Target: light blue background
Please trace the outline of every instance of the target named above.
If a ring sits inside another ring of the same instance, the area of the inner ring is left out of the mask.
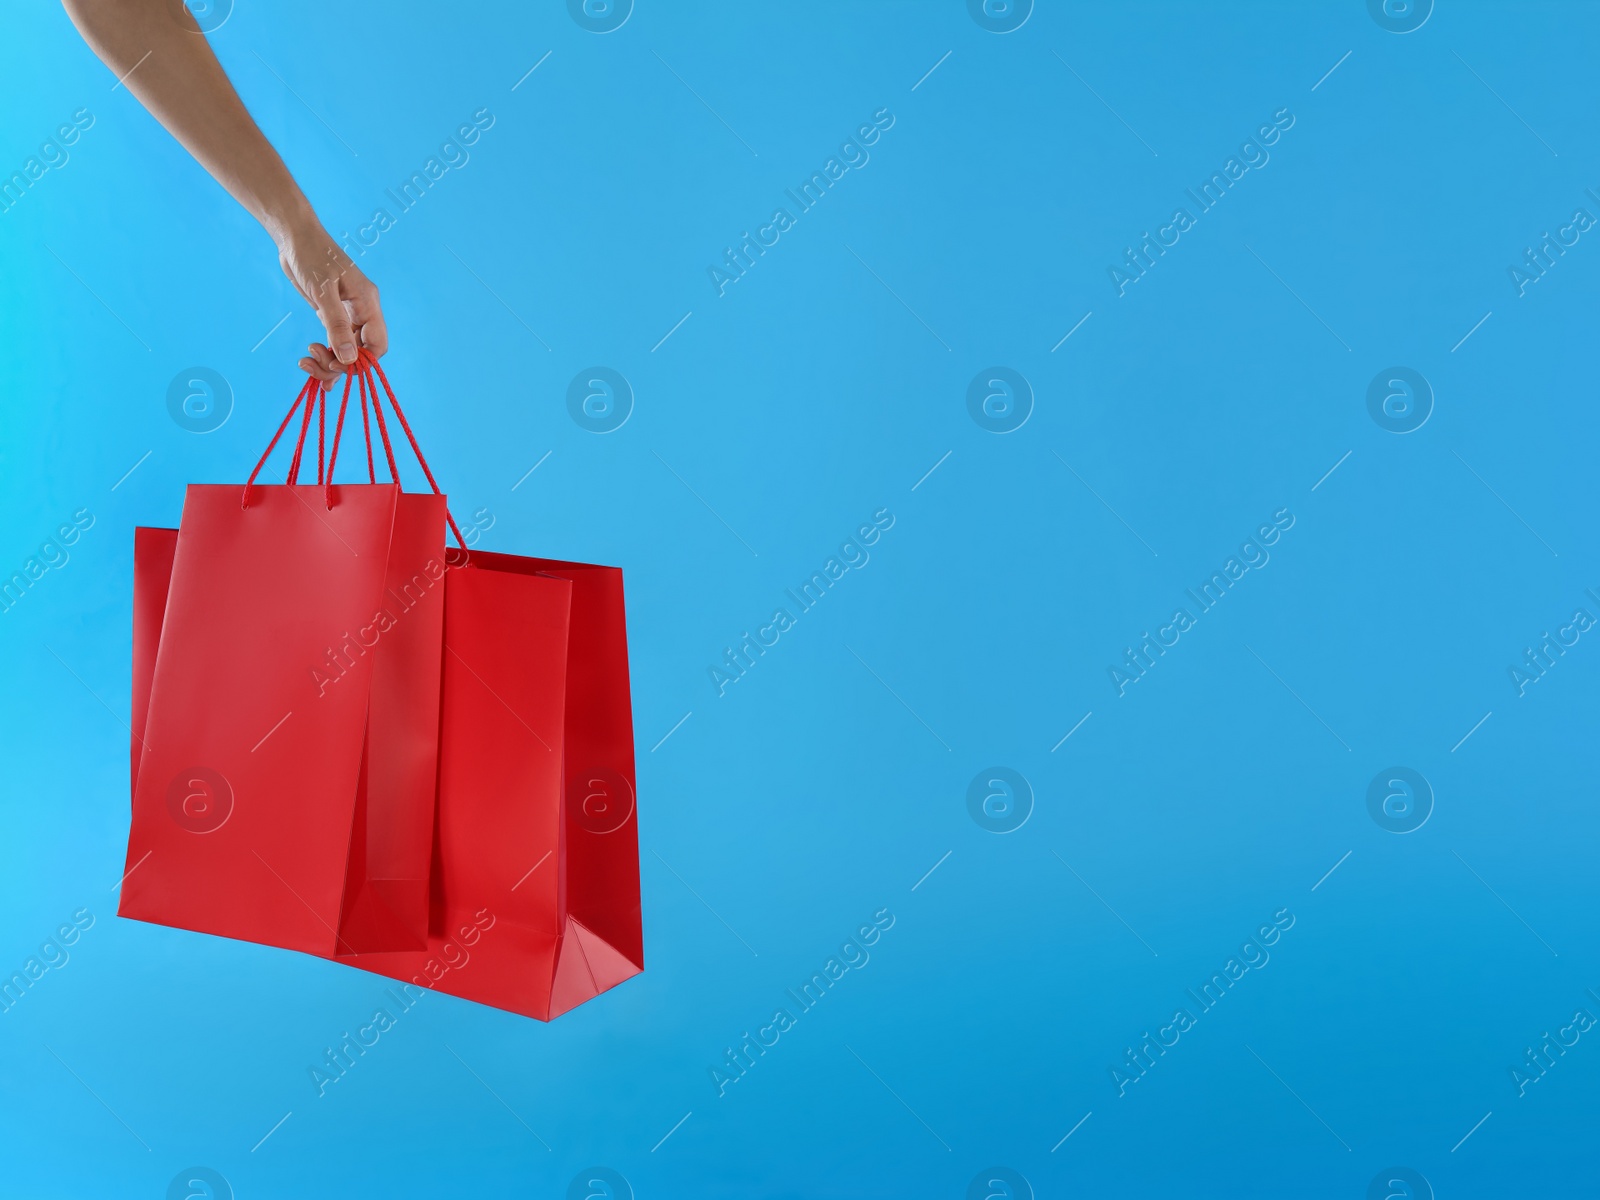
[[[956,0],[791,6],[641,2],[621,30],[591,34],[560,5],[336,5],[239,3],[212,43],[332,232],[353,231],[479,107],[495,126],[359,263],[383,290],[392,376],[457,512],[493,514],[485,548],[623,565],[628,588],[648,970],[550,1025],[431,995],[319,1099],[306,1069],[382,1002],[383,981],[321,960],[114,918],[126,831],[132,527],[177,523],[185,483],[241,481],[296,390],[295,356],[321,329],[280,273],[269,241],[92,56],[55,5],[10,5],[0,73],[0,169],[9,174],[81,106],[95,125],[0,222],[1,568],[8,575],[80,507],[95,526],[1,621],[6,780],[0,851],[0,971],[12,972],[80,906],[97,922],[0,1023],[7,1196],[162,1196],[181,1167],[209,1165],[245,1197],[561,1195],[584,1167],[609,1165],[639,1197],[961,1197],[984,1167],[1006,1165],[1045,1196],[1361,1197],[1384,1167],[1420,1171],[1439,1196],[1600,1195],[1592,1143],[1600,1084],[1600,1030],[1585,1036],[1519,1097],[1509,1069],[1600,992],[1594,814],[1600,631],[1587,634],[1520,697],[1507,669],[1581,607],[1596,615],[1594,330],[1600,231],[1588,233],[1519,298],[1506,269],[1600,190],[1594,66],[1600,13],[1580,4],[1442,2],[1415,33],[1387,32],[1362,3],[1040,4],[1022,29],[991,34]],[[1283,507],[1296,519],[1270,555],[1120,698],[1106,670]],[[881,507],[897,519],[870,555],[720,698],[707,671]],[[720,298],[706,270],[884,106],[896,123],[829,195]],[[1296,123],[1215,209],[1119,298],[1106,270],[1283,107]],[[871,955],[719,1098],[708,1071],[882,907],[897,918]],[[1120,1097],[1109,1070],[1282,907],[1297,918],[1271,955]],[[1397,837],[1368,816],[1367,783],[1394,764],[1421,772],[1437,797],[1427,824]],[[597,363],[623,373],[636,395],[629,422],[601,437],[568,416],[567,383]],[[1396,364],[1422,372],[1436,396],[1426,425],[1397,436],[1368,415],[1368,382]],[[197,436],[169,418],[168,383],[197,364],[223,373],[235,400],[225,426]],[[968,783],[998,764],[1031,781],[1031,819],[1000,837],[968,816]],[[999,436],[968,416],[968,382],[998,364],[1031,381],[1031,419]]]

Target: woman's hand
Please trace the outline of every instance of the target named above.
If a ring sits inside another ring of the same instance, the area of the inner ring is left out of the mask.
[[[287,233],[279,243],[279,260],[286,275],[317,313],[327,332],[327,343],[312,343],[299,364],[301,369],[318,376],[324,383],[331,384],[357,359],[359,347],[379,358],[387,351],[387,335],[376,286],[361,272],[332,238],[314,221],[303,229]]]
[[[282,268],[325,325],[327,344],[314,344],[300,366],[330,383],[356,360],[360,346],[381,357],[387,350],[387,337],[376,288],[326,232],[282,160],[251,118],[186,5],[170,0],[63,0],[66,10],[93,50],[141,102],[261,224],[277,244]]]

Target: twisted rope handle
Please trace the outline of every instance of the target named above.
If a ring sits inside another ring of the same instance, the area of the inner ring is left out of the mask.
[[[317,483],[323,483],[324,467],[324,443],[326,427],[326,408],[327,386],[319,381],[314,381],[313,403],[306,406],[300,434],[285,482],[291,486],[297,484],[308,434],[313,404],[318,412],[317,471]]]
[[[374,372],[381,383],[385,394],[406,436],[434,494],[443,496],[391,386],[377,358],[364,349],[359,350],[358,363],[364,366],[372,396],[373,406],[390,460],[391,471],[395,471],[392,452],[383,420],[376,387],[372,385],[371,376]],[[466,543],[453,517],[446,506],[447,521],[463,553],[467,553]]]
[[[296,485],[314,408],[318,411],[317,484],[323,488],[326,508],[332,509],[333,476],[353,382],[357,385],[367,456],[369,483],[376,483],[371,433],[367,409],[369,396],[392,481],[400,485],[398,468],[378,392],[379,381],[434,494],[443,496],[391,386],[376,358],[363,347],[356,362],[347,369],[332,440],[324,467],[328,388],[314,376],[309,376],[244,486],[241,508],[248,508],[251,491],[257,478],[298,409],[302,413],[301,426],[285,483]],[[466,542],[446,505],[446,519],[463,553],[467,552]]]
[[[314,376],[308,376],[295,400],[248,479],[243,491],[241,508],[248,508],[250,493],[255,481],[303,401],[306,405],[299,442],[303,444],[312,401],[308,399],[319,386]],[[297,463],[299,452],[298,445],[295,457]]]
[[[345,384],[338,412],[326,476],[318,480],[324,487],[326,507],[332,508],[332,477],[342,437],[342,429],[348,407],[352,382],[358,384],[359,400],[361,406],[369,472],[369,483],[375,483],[370,431],[366,410],[368,383],[365,373],[352,370],[346,373]],[[398,473],[394,469],[392,449],[389,445],[386,431],[380,426],[380,432],[383,436],[393,482],[399,483]]]

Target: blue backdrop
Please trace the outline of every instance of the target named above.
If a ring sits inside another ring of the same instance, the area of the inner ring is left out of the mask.
[[[24,574],[0,617],[6,781],[0,855],[0,972],[36,974],[0,1014],[7,1196],[1344,1197],[1600,1194],[1591,1144],[1600,1085],[1593,727],[1600,684],[1600,559],[1592,514],[1600,150],[1593,67],[1600,12],[1563,3],[1021,3],[423,5],[196,5],[249,107],[385,299],[392,375],[439,477],[489,549],[623,565],[629,592],[647,971],[550,1025],[429,995],[320,1096],[308,1069],[384,1002],[381,979],[295,954],[117,919],[126,830],[132,527],[176,524],[185,483],[241,481],[297,388],[295,357],[321,328],[282,276],[267,238],[92,56],[55,5],[11,6],[0,74],[0,173],[24,172],[0,214],[3,309],[0,572]],[[820,571],[832,584],[809,610],[787,595]],[[810,1010],[789,994],[820,972],[833,984]],[[420,201],[398,190],[438,161]]]

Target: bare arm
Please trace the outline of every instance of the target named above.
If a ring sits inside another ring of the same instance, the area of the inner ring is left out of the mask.
[[[341,364],[355,362],[358,344],[381,356],[388,347],[376,288],[325,231],[285,164],[254,122],[188,10],[177,0],[63,0],[64,8],[90,47],[156,118],[230,194],[242,204],[273,238],[285,273],[318,314],[327,331],[327,345],[314,344],[300,366],[331,381]]]

